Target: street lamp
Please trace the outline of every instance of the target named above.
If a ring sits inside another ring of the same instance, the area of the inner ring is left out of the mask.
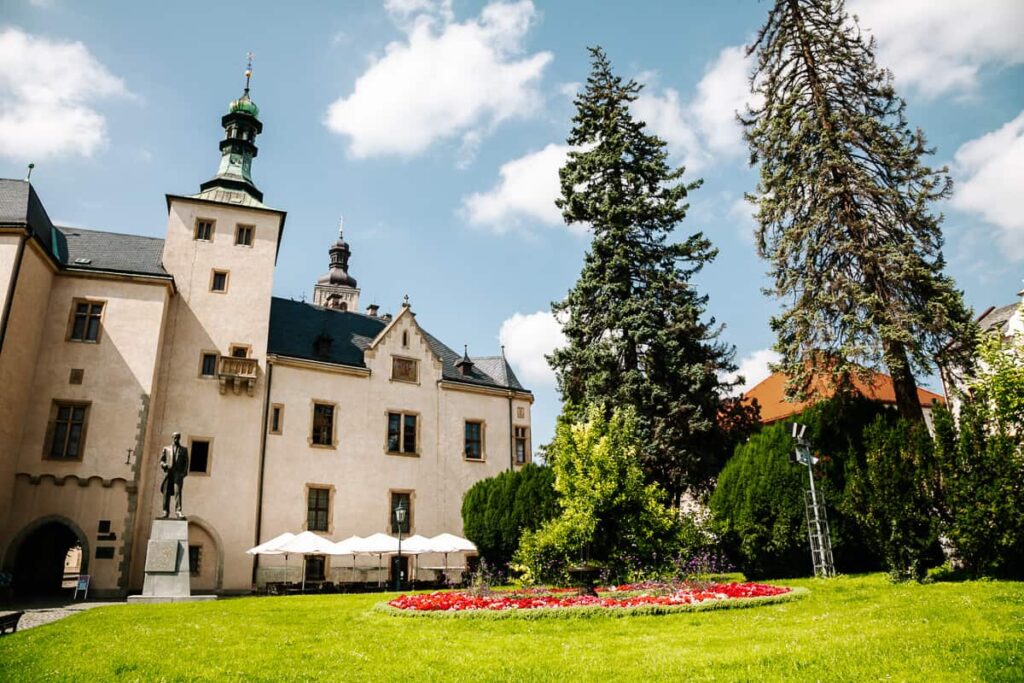
[[[403,526],[405,525],[407,511],[403,501],[399,503],[394,512],[398,530],[398,545],[397,562],[395,574],[395,590],[400,592],[402,577],[402,558],[401,547]]]

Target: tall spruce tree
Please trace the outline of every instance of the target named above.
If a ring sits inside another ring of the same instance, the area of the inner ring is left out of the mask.
[[[898,409],[905,418],[922,420],[914,375],[931,371],[934,361],[950,367],[970,365],[971,318],[952,279],[943,273],[941,216],[933,212],[932,203],[951,194],[952,185],[945,168],[931,169],[921,159],[931,153],[920,130],[911,131],[905,117],[905,102],[894,92],[891,73],[876,66],[873,41],[865,39],[840,0],[777,0],[749,52],[758,56],[752,82],[763,103],[750,109],[744,120],[753,164],[760,163],[760,181],[757,189],[759,254],[771,263],[772,293],[784,300],[783,311],[772,320],[784,370],[794,379],[789,388],[798,395],[806,388],[812,372],[830,369],[838,387],[848,386],[857,364],[871,368],[884,364],[893,378]]]
[[[569,342],[549,358],[570,411],[602,403],[609,414],[616,408],[632,406],[636,411],[642,463],[649,478],[659,483],[676,500],[686,489],[705,487],[727,458],[734,440],[743,436],[757,418],[751,409],[724,397],[735,384],[722,380],[719,374],[733,371],[733,349],[719,342],[714,320],[701,321],[707,301],[690,283],[690,278],[717,255],[709,240],[698,232],[679,242],[670,240],[674,229],[686,216],[686,194],[701,182],[682,182],[683,169],[668,166],[665,142],[646,131],[644,123],[633,119],[629,107],[643,86],[615,76],[604,51],[592,47],[592,70],[585,89],[575,100],[577,110],[567,142],[573,149],[560,173],[562,196],[557,202],[567,223],[580,223],[592,229],[593,239],[579,279],[565,300],[551,304]]]

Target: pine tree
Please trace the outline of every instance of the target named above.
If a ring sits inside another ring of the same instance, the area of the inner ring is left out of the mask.
[[[812,370],[830,369],[838,387],[846,386],[857,365],[875,368],[884,363],[893,378],[898,409],[905,418],[922,420],[914,375],[932,371],[935,359],[943,366],[970,367],[971,316],[951,278],[943,274],[941,219],[930,207],[934,201],[948,197],[953,188],[946,168],[930,169],[921,159],[931,153],[921,130],[911,131],[905,118],[905,102],[894,92],[891,73],[875,65],[873,40],[866,40],[840,0],[777,0],[749,52],[758,56],[752,82],[763,103],[750,109],[744,121],[753,164],[760,163],[760,181],[757,189],[759,253],[771,263],[772,293],[785,301],[781,314],[772,319],[784,370],[795,379],[789,388],[799,395],[805,389]]]
[[[562,196],[557,202],[567,223],[587,225],[594,236],[579,279],[564,301],[551,304],[562,323],[569,344],[549,357],[569,410],[582,410],[588,405],[603,404],[609,414],[616,408],[635,407],[642,447],[641,460],[649,478],[659,483],[675,500],[687,489],[706,485],[732,449],[731,435],[744,433],[754,419],[749,409],[723,397],[733,385],[722,380],[718,374],[733,371],[733,349],[715,340],[719,331],[713,320],[701,321],[708,297],[699,295],[689,279],[718,253],[699,231],[680,242],[669,241],[675,227],[686,217],[686,194],[701,182],[683,183],[683,168],[669,168],[665,142],[645,130],[645,123],[633,119],[629,108],[642,86],[615,76],[603,50],[592,48],[593,67],[585,89],[576,99],[577,112],[567,142],[573,149],[560,173]],[[736,428],[726,434],[725,422]]]

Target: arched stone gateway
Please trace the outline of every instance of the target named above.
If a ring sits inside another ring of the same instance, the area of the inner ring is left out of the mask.
[[[87,537],[74,521],[59,515],[51,515],[36,520],[27,526],[13,538],[8,548],[4,562],[4,569],[12,574],[14,594],[19,597],[55,595],[61,593],[66,559],[70,550],[77,547],[81,549],[80,573],[88,575],[90,554]]]

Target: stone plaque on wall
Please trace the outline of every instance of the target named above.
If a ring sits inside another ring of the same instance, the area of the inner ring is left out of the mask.
[[[173,573],[178,571],[179,563],[179,553],[180,543],[176,540],[165,540],[151,539],[148,544],[145,572],[166,572]]]

